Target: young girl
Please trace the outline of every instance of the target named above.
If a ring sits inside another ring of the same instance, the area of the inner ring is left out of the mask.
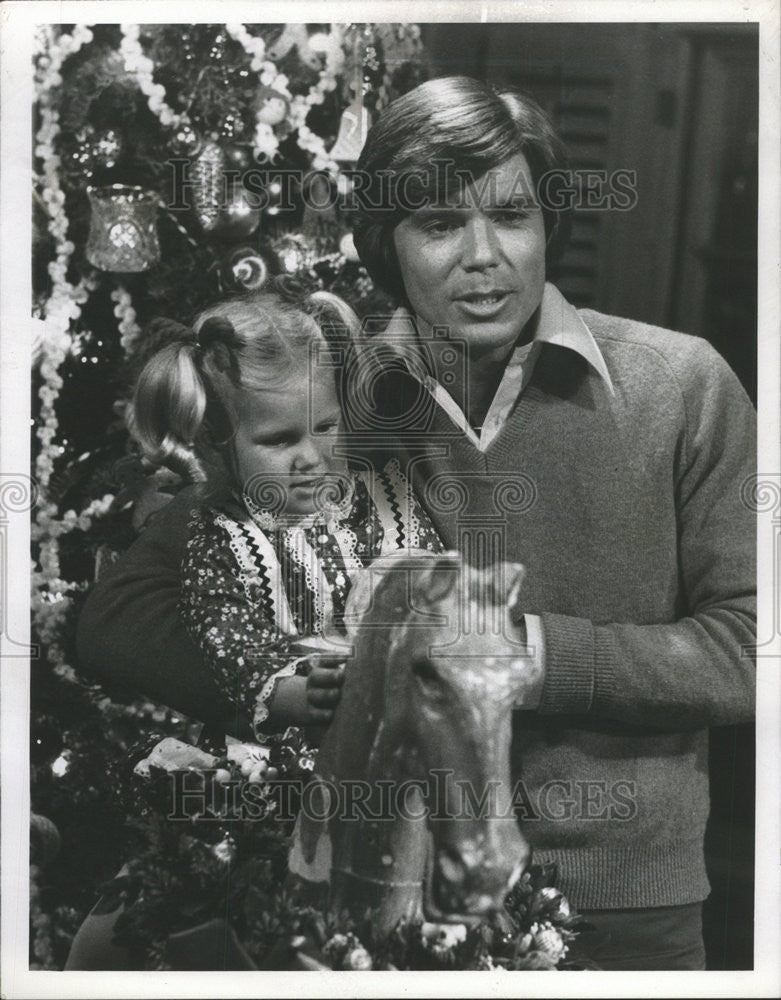
[[[192,330],[169,321],[157,321],[150,335],[164,344],[146,363],[138,379],[132,409],[132,430],[149,458],[206,484],[205,498],[193,518],[182,573],[182,614],[205,659],[236,705],[251,720],[257,737],[290,724],[327,723],[340,694],[341,672],[333,656],[306,655],[313,639],[324,643],[330,630],[340,631],[352,576],[376,557],[397,548],[442,549],[439,539],[395,460],[378,473],[348,470],[337,383],[339,351],[347,350],[357,328],[357,318],[343,301],[323,291],[295,301],[279,289],[226,300],[200,314]]]

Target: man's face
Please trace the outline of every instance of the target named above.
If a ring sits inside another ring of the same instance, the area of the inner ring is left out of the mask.
[[[528,163],[522,154],[515,155],[449,199],[452,204],[421,208],[404,218],[392,233],[406,294],[416,315],[430,325],[448,326],[450,338],[464,340],[473,356],[489,353],[506,354],[541,302],[544,287],[546,242],[542,212],[530,196],[535,191]]]

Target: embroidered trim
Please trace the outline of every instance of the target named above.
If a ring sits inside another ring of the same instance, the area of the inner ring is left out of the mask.
[[[392,459],[385,466],[380,476],[384,490],[383,499],[387,499],[387,506],[378,504],[379,511],[387,536],[383,541],[382,554],[398,548],[420,548],[420,528],[415,497],[410,483],[401,471],[398,459]],[[388,532],[387,520],[389,512],[392,519],[395,535],[395,544],[386,543]]]
[[[215,520],[228,534],[230,547],[237,561],[239,569],[239,578],[248,599],[253,605],[265,602],[271,612],[277,629],[281,634],[294,635],[299,634],[285,593],[279,562],[273,547],[266,535],[252,522],[240,524],[218,511],[215,515]]]
[[[385,476],[381,473],[366,472],[362,471],[356,474],[362,481],[371,499],[382,533],[379,555],[385,555],[402,547],[398,523],[394,515],[390,500],[390,486]]]
[[[294,561],[303,571],[306,585],[312,596],[314,616],[313,630],[315,634],[324,635],[327,625],[333,618],[333,610],[330,586],[325,576],[319,559],[304,531],[296,528],[288,528],[283,533],[284,545]]]
[[[353,580],[354,574],[363,568],[363,564],[356,554],[358,541],[356,533],[350,528],[345,525],[340,526],[329,525],[330,532],[334,537],[339,547],[347,574]]]

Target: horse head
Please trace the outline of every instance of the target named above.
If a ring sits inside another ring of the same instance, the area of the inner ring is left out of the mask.
[[[518,564],[501,564],[484,571],[464,565],[459,554],[397,553],[376,561],[354,585],[344,617],[353,646],[339,707],[318,755],[317,774],[331,783],[364,781],[366,792],[364,816],[329,824],[331,885],[340,884],[339,902],[350,907],[354,897],[364,904],[373,898],[382,912],[378,921],[388,927],[400,916],[423,913],[429,920],[461,922],[480,918],[497,909],[529,860],[529,850],[512,812],[510,781],[511,712],[525,685],[534,681],[532,664],[510,618],[524,575]]]

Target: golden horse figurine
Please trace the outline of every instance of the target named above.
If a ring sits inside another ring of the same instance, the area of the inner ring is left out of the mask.
[[[371,910],[375,932],[388,933],[402,918],[461,923],[482,919],[501,908],[505,896],[527,866],[531,852],[512,811],[510,781],[511,713],[525,687],[536,682],[535,667],[510,618],[524,577],[521,565],[502,563],[483,571],[464,565],[458,553],[405,553],[383,556],[354,582],[344,618],[353,652],[347,663],[341,700],[323,740],[293,839],[288,866],[294,879],[321,886],[331,910],[346,910],[360,920]]]

